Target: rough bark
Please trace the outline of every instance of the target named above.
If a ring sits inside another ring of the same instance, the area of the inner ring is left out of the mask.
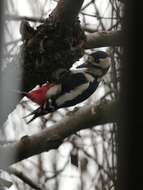
[[[84,0],[77,0],[79,1],[75,0],[60,0],[58,4],[50,16],[50,17],[55,23],[59,22],[63,24],[62,27],[64,27],[68,25],[68,26],[73,24],[75,21],[76,17],[77,17]]]
[[[81,30],[80,23],[77,16],[84,0],[75,1],[77,0],[69,1],[71,0],[60,0],[56,7],[45,21],[41,25],[34,29],[30,25],[27,21],[23,20],[21,24],[20,31],[22,36],[23,44],[21,49],[22,55],[21,59],[23,60],[22,66],[23,68],[23,82],[22,87],[24,91],[28,91],[32,89],[36,84],[41,84],[48,80],[49,81],[55,82],[54,74],[57,70],[62,68],[69,69],[73,64],[76,61],[83,56],[83,49],[82,45],[85,38],[83,31]]]
[[[117,121],[117,115],[118,110],[117,107],[118,103],[116,102],[110,102],[112,103],[101,104],[98,106],[85,106],[72,114],[67,116],[58,123],[53,126],[54,127],[47,128],[43,130],[39,133],[31,136],[25,136],[21,138],[18,142],[12,144],[8,144],[4,146],[0,146],[0,168],[5,168],[12,164],[37,154],[54,149],[58,148],[62,143],[65,138],[75,133],[80,130],[90,128],[97,125],[115,122]],[[14,153],[16,153],[14,158],[13,159],[8,160],[6,164],[5,163],[5,158],[10,157],[8,156]]]

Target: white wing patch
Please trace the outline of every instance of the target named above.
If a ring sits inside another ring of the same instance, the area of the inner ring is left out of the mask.
[[[66,102],[74,99],[80,95],[83,93],[81,92],[83,92],[89,87],[89,83],[84,83],[86,84],[83,84],[79,86],[73,90],[69,91],[71,92],[66,93],[59,97],[56,101],[57,106],[59,106]]]

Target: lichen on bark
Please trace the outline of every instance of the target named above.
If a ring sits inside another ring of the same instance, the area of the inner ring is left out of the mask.
[[[84,33],[81,28],[79,19],[76,16],[75,22],[69,25],[63,25],[60,21],[56,22],[52,19],[53,15],[51,14],[45,21],[45,22],[40,25],[35,29],[30,26],[27,21],[22,21],[24,22],[21,33],[22,35],[23,43],[21,47],[23,64],[23,89],[27,91],[31,89],[34,85],[41,84],[47,81],[52,82],[56,82],[53,73],[59,69],[63,68],[68,69],[77,61],[83,56],[83,45],[86,39]],[[33,80],[29,84],[29,80]]]

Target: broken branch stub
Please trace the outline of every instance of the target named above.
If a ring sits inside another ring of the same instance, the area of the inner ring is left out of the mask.
[[[68,0],[63,1],[59,1],[58,5],[47,19],[45,19],[45,22],[40,25],[35,29],[31,27],[27,21],[22,21],[20,31],[22,36],[23,42],[22,47],[23,71],[23,90],[27,91],[32,89],[35,85],[44,83],[47,81],[52,82],[56,82],[54,76],[54,72],[60,69],[68,69],[78,60],[83,56],[83,49],[84,51],[83,45],[85,41],[85,37],[84,33],[81,28],[79,20],[77,16],[77,9],[79,12],[79,8],[82,4],[81,1],[79,6],[78,2],[78,8],[76,8],[76,11],[70,11],[69,20],[69,24],[66,17],[67,13]],[[73,19],[74,15],[76,17]],[[73,7],[74,8],[77,6]]]

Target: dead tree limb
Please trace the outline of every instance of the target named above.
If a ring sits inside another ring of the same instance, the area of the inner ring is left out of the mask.
[[[101,104],[98,106],[85,106],[76,112],[71,115],[67,116],[58,123],[53,126],[54,127],[47,128],[43,130],[39,133],[31,136],[25,136],[21,138],[18,142],[11,144],[6,145],[4,146],[0,146],[0,168],[6,168],[10,165],[37,154],[54,149],[58,148],[62,143],[65,138],[75,133],[80,130],[90,128],[97,125],[115,122],[117,121],[117,111],[118,113],[117,107],[118,103],[116,102],[110,102],[112,103]],[[5,163],[5,158],[9,157],[12,153],[16,153],[14,158],[7,161],[6,166]]]
[[[115,46],[119,46],[123,45],[122,39],[122,35],[121,31],[101,31],[103,32],[98,32],[92,33],[87,35],[86,38],[87,39],[85,45],[85,49],[98,48],[102,47]]]

